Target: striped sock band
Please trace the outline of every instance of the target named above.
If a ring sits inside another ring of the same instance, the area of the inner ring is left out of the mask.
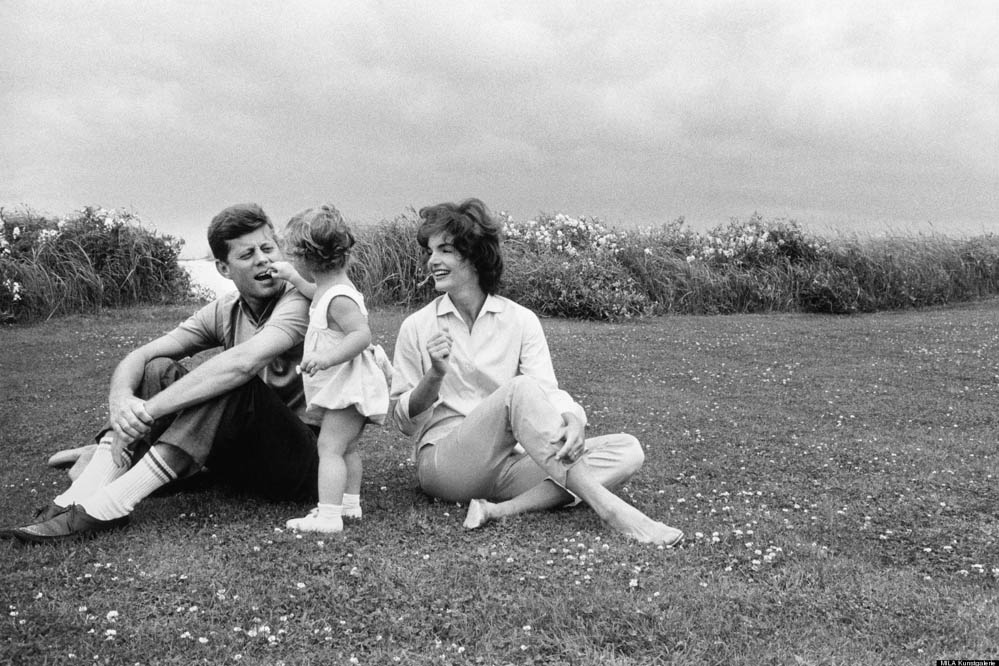
[[[138,503],[157,489],[177,478],[177,474],[169,467],[154,447],[144,456],[126,473],[100,490],[96,494],[80,503],[88,514],[101,520],[109,520],[130,514]]]

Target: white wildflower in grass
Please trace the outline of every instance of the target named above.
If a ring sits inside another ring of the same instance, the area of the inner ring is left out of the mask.
[[[119,617],[119,612],[116,610],[110,610],[106,615],[106,620],[109,622],[116,622]]]
[[[12,302],[16,303],[22,300],[22,285],[18,282],[11,279],[5,279],[3,282],[3,287],[10,295]]]
[[[60,232],[55,229],[44,229],[39,232],[38,237],[38,244],[41,245],[52,242],[60,236]]]
[[[105,632],[105,640],[113,641],[117,635],[117,631],[114,629],[107,629]]]

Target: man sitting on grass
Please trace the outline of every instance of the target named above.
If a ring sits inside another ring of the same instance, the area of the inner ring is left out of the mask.
[[[110,381],[109,418],[92,458],[68,489],[36,513],[35,523],[8,530],[7,534],[28,542],[55,541],[123,526],[137,503],[164,485],[209,467],[214,475],[238,487],[272,499],[315,501],[318,458],[314,425],[304,421],[305,405],[302,381],[295,369],[302,357],[302,345],[308,322],[308,299],[273,273],[272,264],[282,258],[271,222],[258,205],[250,204],[229,207],[213,218],[207,234],[218,272],[235,283],[236,291],[214,300],[172,331],[132,351],[118,364]],[[224,350],[190,371],[176,361],[218,346]]]

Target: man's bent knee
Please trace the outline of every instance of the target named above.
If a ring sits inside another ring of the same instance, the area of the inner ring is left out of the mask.
[[[153,447],[166,465],[175,473],[178,478],[183,478],[196,471],[197,471],[194,459],[186,452],[178,447],[171,444],[160,442]]]
[[[144,369],[144,376],[149,377],[158,377],[169,371],[170,369],[176,362],[170,358],[164,357],[156,357],[147,362]]]
[[[150,397],[167,386],[175,382],[187,372],[186,368],[170,358],[158,357],[147,362],[144,368],[141,390],[145,397]]]

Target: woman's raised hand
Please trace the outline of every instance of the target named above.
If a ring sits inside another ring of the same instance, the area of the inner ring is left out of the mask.
[[[428,340],[427,349],[431,359],[431,369],[439,376],[444,376],[448,371],[450,364],[450,356],[453,340],[448,330],[444,329],[437,332]]]

